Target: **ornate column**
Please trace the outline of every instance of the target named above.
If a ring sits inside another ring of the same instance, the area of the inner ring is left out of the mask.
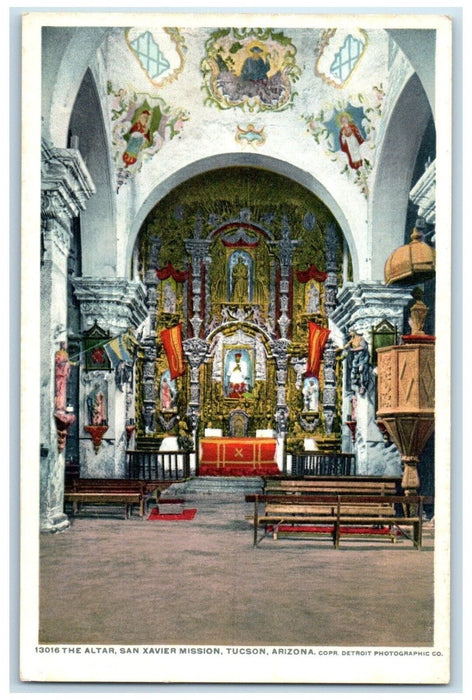
[[[55,148],[43,141],[42,145],[41,218],[41,237],[42,243],[40,280],[41,290],[41,413],[40,436],[41,441],[40,462],[40,527],[42,531],[55,532],[66,528],[69,523],[63,511],[65,452],[58,443],[58,428],[54,414],[55,378],[54,363],[55,354],[61,343],[67,344],[67,261],[72,239],[71,232],[72,220],[84,210],[87,201],[96,190],[79,151]]]
[[[288,336],[288,331],[291,321],[288,314],[289,305],[290,283],[290,277],[292,265],[293,252],[300,243],[300,241],[290,239],[290,228],[287,217],[284,214],[282,222],[281,240],[268,244],[278,257],[280,268],[279,295],[280,313],[277,323],[279,327],[281,338],[286,339]]]
[[[194,238],[185,240],[185,248],[191,259],[192,269],[192,310],[193,314],[190,320],[193,330],[194,336],[198,338],[205,315],[205,309],[202,313],[202,295],[204,302],[204,307],[206,301],[205,290],[202,285],[202,274],[207,261],[209,248],[211,241],[200,238],[201,232],[201,224],[199,219],[194,232]]]
[[[327,226],[325,237],[325,248],[326,270],[327,276],[324,284],[325,294],[324,306],[327,315],[329,318],[337,305],[338,281],[338,237],[335,224],[331,221]]]
[[[396,327],[399,335],[403,332],[404,310],[411,301],[411,288],[389,287],[377,282],[361,282],[345,286],[339,294],[337,307],[331,312],[330,319],[342,337],[340,344],[348,341],[350,329],[354,328],[367,341],[372,365],[372,328],[382,321],[387,320]],[[401,475],[401,461],[397,450],[391,445],[387,446],[376,423],[375,406],[375,375],[370,366],[370,378],[366,393],[353,392],[349,396],[346,390],[347,365],[345,366],[344,377],[344,390],[343,425],[345,429],[345,442],[350,440],[349,428],[345,426],[348,415],[352,415],[352,401],[355,407],[356,433],[354,447],[356,454],[358,474],[381,474]]]
[[[210,347],[208,341],[194,337],[183,341],[183,349],[190,366],[190,397],[187,412],[191,427],[195,434],[197,428],[200,414],[200,366],[204,361]]]
[[[79,436],[81,472],[85,477],[126,477],[125,455],[127,444],[126,425],[127,417],[127,393],[116,379],[114,372],[96,370],[89,372],[81,366],[80,385],[80,400],[82,411],[79,420],[78,432]],[[132,281],[122,278],[100,278],[83,277],[73,279],[74,292],[79,302],[82,326],[85,331],[96,322],[113,337],[119,336],[129,330],[138,327],[146,318],[148,311],[146,304],[146,289],[140,281]],[[86,404],[91,390],[97,383],[105,394],[108,408],[108,427],[99,451],[95,450],[90,436],[85,429],[87,418]]]
[[[149,261],[149,268],[145,276],[146,296],[146,303],[148,314],[148,323],[144,331],[141,343],[144,348],[143,373],[143,401],[142,418],[145,432],[153,433],[155,429],[156,401],[156,365],[157,353],[156,340],[157,298],[158,279],[156,273],[162,240],[156,237],[152,242]]]
[[[333,424],[336,411],[337,386],[336,369],[336,347],[332,340],[328,339],[325,346],[323,354],[323,381],[322,402],[326,436],[317,439],[317,444],[320,450],[330,452],[337,452],[340,448],[339,439],[333,436]]]

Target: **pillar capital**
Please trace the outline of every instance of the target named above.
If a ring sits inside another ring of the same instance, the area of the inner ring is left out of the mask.
[[[83,329],[89,328],[96,321],[101,326],[113,334],[118,334],[130,328],[135,328],[141,324],[147,316],[146,296],[146,289],[140,281],[132,281],[125,278],[102,278],[82,277],[73,279],[74,292],[80,304],[80,309]]]
[[[390,287],[378,282],[361,282],[354,284],[349,284],[343,288],[338,297],[338,305],[331,314],[330,320],[346,335],[351,327],[363,333],[366,338],[370,337],[371,328],[386,319],[397,327],[399,334],[403,329],[403,321],[404,309],[412,302],[411,287]]]

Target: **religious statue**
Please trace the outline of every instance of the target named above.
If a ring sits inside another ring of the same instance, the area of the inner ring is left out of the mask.
[[[56,411],[65,412],[67,403],[67,384],[71,371],[71,364],[66,347],[66,343],[63,340],[60,344],[60,348],[55,355],[55,407]]]
[[[166,376],[163,376],[161,384],[160,393],[161,410],[165,411],[169,411],[175,409],[175,390],[171,383]]]
[[[351,367],[351,386],[353,389],[357,388],[360,395],[362,395],[366,392],[369,380],[370,355],[367,342],[360,332],[350,329],[350,340],[341,348],[337,351],[342,351],[347,350],[351,357],[352,362]],[[346,353],[343,357],[347,357]]]
[[[89,416],[89,425],[100,426],[107,425],[105,399],[104,393],[101,389],[97,383],[92,391],[87,398],[87,405]]]
[[[163,309],[165,313],[176,313],[176,294],[174,289],[169,281],[167,281],[164,287],[163,294]]]
[[[243,303],[248,301],[248,270],[247,266],[244,262],[242,256],[239,256],[238,260],[232,271],[232,287],[231,302]]]
[[[236,352],[234,356],[235,359],[230,362],[227,371],[228,386],[227,391],[227,396],[230,398],[240,398],[245,392],[249,391],[249,387],[247,386],[248,378],[248,369],[246,361],[242,359],[242,355],[240,352]]]
[[[313,378],[305,380],[304,389],[303,387],[304,406],[305,410],[309,412],[314,412],[318,411],[318,405],[319,395],[318,382]]]
[[[319,312],[319,291],[317,286],[314,282],[310,287],[308,293],[307,309],[307,313],[312,314]]]
[[[362,166],[363,162],[362,156],[360,150],[360,146],[364,141],[359,129],[353,121],[349,114],[345,113],[339,116],[340,128],[339,140],[341,150],[347,155],[349,166],[353,169],[357,170]]]

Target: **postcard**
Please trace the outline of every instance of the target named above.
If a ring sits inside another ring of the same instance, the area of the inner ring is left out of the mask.
[[[22,17],[21,482],[20,680],[40,682],[286,684],[448,684],[450,679],[451,325],[452,19],[440,14],[106,12],[28,11]]]

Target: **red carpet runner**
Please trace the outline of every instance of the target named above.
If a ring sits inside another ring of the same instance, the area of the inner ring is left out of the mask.
[[[153,508],[147,520],[181,521],[183,520],[186,521],[193,520],[198,509],[185,509],[180,513],[159,513],[159,508]]]
[[[200,443],[200,457],[199,476],[263,476],[280,474],[276,461],[276,440],[271,438],[203,438]]]

